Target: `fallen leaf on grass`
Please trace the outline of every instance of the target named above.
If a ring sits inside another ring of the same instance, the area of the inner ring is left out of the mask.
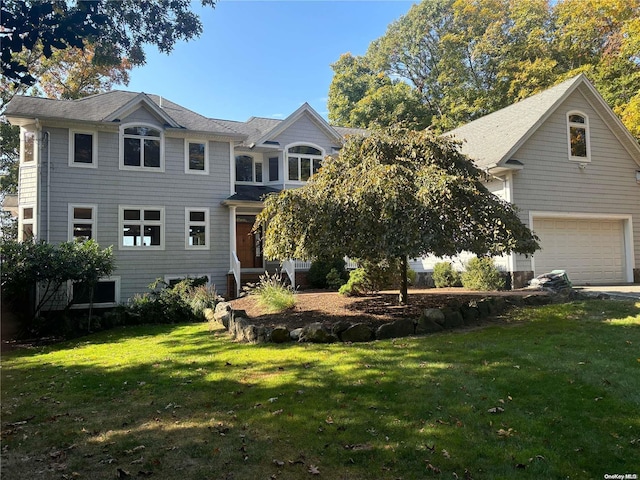
[[[142,464],[144,462],[144,458],[143,457],[139,457],[141,458],[134,460],[131,462],[129,463],[132,465],[138,464]]]
[[[488,409],[488,413],[496,414],[498,413],[502,413],[504,412],[504,408],[500,407],[495,407]]]
[[[442,471],[438,468],[432,465],[431,463],[427,462],[427,467],[426,465],[427,470],[428,470],[436,474],[440,474],[441,472]]]
[[[121,479],[124,478],[130,478],[131,476],[128,472],[120,468],[118,468],[116,472],[116,477]]]
[[[506,430],[502,428],[497,431],[498,436],[503,437],[507,437],[507,438],[512,436],[516,433],[517,433],[513,428],[509,428]]]
[[[308,472],[313,475],[320,475],[320,473],[319,469],[315,466],[314,465],[310,465],[308,469]]]
[[[280,460],[275,459],[271,462],[278,467],[283,467],[285,464],[285,462]]]
[[[442,450],[442,454],[445,458],[450,459],[451,457],[448,451],[444,449]]]
[[[344,445],[344,449],[348,450],[359,451],[368,451],[373,450],[373,446],[369,444],[346,444],[348,445]]]

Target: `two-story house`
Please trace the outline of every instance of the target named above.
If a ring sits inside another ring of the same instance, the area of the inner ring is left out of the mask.
[[[112,305],[144,291],[158,277],[168,282],[188,276],[207,276],[220,293],[236,294],[245,274],[256,274],[274,266],[263,257],[261,232],[250,232],[265,194],[303,185],[320,167],[324,158],[338,152],[346,135],[364,131],[332,127],[306,103],[284,120],[253,118],[243,123],[207,118],[160,97],[139,93],[115,91],[71,101],[18,96],[8,104],[5,116],[22,130],[18,204],[20,240],[32,236],[52,243],[93,237],[103,246],[113,245],[116,263],[115,275],[102,281],[97,296],[100,305]],[[574,284],[640,282],[640,157],[640,146],[585,76],[580,75],[538,94],[448,133],[463,142],[461,148],[488,176],[488,189],[519,207],[521,220],[540,236],[542,249],[531,258],[509,255],[499,259],[500,267],[511,274],[513,287],[523,286],[534,275],[565,268]],[[430,272],[437,258],[414,259],[410,265],[418,272]],[[295,263],[283,266],[293,277]]]
[[[267,265],[262,255],[260,233],[250,233],[255,217],[262,207],[261,198],[265,193],[301,186],[318,170],[325,156],[335,154],[349,130],[333,128],[306,103],[285,120],[253,118],[246,122],[232,122],[207,118],[160,97],[139,93],[114,91],[77,100],[58,100],[18,96],[7,106],[6,117],[21,129],[21,149],[18,203],[20,241],[32,237],[54,243],[92,237],[103,247],[113,245],[116,267],[113,277],[102,279],[95,297],[101,306],[114,305],[146,290],[157,277],[169,282],[178,278],[207,276],[219,293],[236,294],[242,274],[263,272]]]

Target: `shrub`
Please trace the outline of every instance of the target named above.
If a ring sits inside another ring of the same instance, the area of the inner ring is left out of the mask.
[[[432,277],[436,288],[441,288],[452,287],[461,285],[460,273],[454,269],[450,262],[439,262],[434,265]]]
[[[172,286],[159,279],[150,285],[151,292],[134,296],[127,307],[127,323],[171,323],[203,321],[204,317],[203,312],[205,308],[214,308],[219,298],[214,288],[205,286],[206,280],[187,278]]]
[[[258,284],[249,293],[257,296],[259,304],[269,312],[274,313],[280,312],[293,307],[295,304],[295,290],[289,285],[287,285],[280,274],[276,273],[270,276],[267,272],[260,277]]]
[[[326,277],[326,281],[327,287],[333,290],[339,290],[346,282],[343,277],[337,269],[333,268],[329,272]]]
[[[343,258],[334,259],[324,258],[320,258],[313,261],[307,273],[307,280],[312,288],[331,288],[327,281],[327,276],[332,270],[336,270],[340,278],[345,280],[341,283],[345,283],[348,277],[345,268],[345,262]]]
[[[461,274],[462,286],[471,290],[487,290],[487,291],[504,289],[505,284],[505,280],[496,266],[492,258],[484,257],[480,258],[474,258],[469,261],[466,267],[466,271]]]
[[[347,283],[343,285],[339,288],[339,293],[346,296],[355,296],[362,295],[371,291],[371,286],[366,271],[362,266],[356,269],[351,271]]]

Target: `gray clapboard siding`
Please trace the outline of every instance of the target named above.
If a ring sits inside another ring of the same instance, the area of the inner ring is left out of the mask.
[[[640,186],[636,183],[635,174],[638,166],[578,89],[557,109],[537,131],[512,157],[524,163],[524,169],[514,176],[514,203],[519,206],[521,219],[528,224],[530,211],[547,211],[595,214],[633,214],[636,266],[640,264]],[[579,169],[579,162],[568,160],[566,112],[575,110],[580,111],[589,117],[591,160],[584,169]],[[520,256],[517,259],[517,270],[531,270],[531,260]]]
[[[332,154],[332,148],[335,144],[306,114],[300,118],[294,124],[279,135],[275,139],[283,147],[293,143],[309,143],[317,145],[324,149],[326,155]]]
[[[228,142],[203,139],[208,145],[209,175],[190,175],[184,173],[184,139],[164,136],[165,172],[119,170],[119,135],[116,127],[112,130],[98,131],[98,169],[68,166],[69,129],[44,127],[51,135],[51,205],[50,240],[57,243],[68,240],[68,210],[70,204],[88,204],[97,206],[97,240],[102,247],[113,245],[116,267],[114,274],[121,277],[121,301],[125,301],[137,293],[143,293],[153,281],[166,275],[209,274],[214,284],[218,285],[220,293],[224,293],[229,265],[229,220],[228,209],[220,204],[229,194],[229,158],[230,146]],[[120,205],[163,207],[165,212],[164,233],[164,250],[119,250],[119,209]],[[210,250],[186,250],[185,245],[185,207],[209,209]],[[149,123],[156,121],[145,113],[127,117],[127,123],[133,118]],[[46,190],[46,171],[41,180]]]

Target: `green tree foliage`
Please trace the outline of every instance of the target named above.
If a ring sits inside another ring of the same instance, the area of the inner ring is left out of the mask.
[[[530,96],[580,72],[585,72],[632,133],[640,137],[640,0],[503,0],[423,0],[390,26],[384,36],[372,42],[365,56],[352,58],[350,64],[367,66],[364,77],[394,78],[394,83],[402,80],[414,90],[422,103],[432,115],[431,123],[437,131],[447,130]],[[375,103],[375,91],[349,88],[340,75],[343,70],[337,70],[332,87],[335,92],[349,91],[349,102],[344,103],[338,119],[352,121],[352,115],[361,103]],[[351,70],[348,79],[353,85],[359,82],[359,70]],[[358,126],[367,126],[373,117],[360,117]],[[329,101],[330,119],[335,105]],[[398,104],[407,101],[401,96],[396,96]],[[390,110],[391,97],[384,107]]]
[[[344,256],[375,262],[383,260],[401,262],[401,301],[406,301],[407,258],[431,254],[439,256],[454,255],[465,250],[481,255],[497,255],[513,251],[530,255],[538,248],[537,239],[519,219],[513,206],[489,193],[482,183],[482,174],[458,149],[458,145],[426,131],[418,132],[394,127],[374,130],[370,136],[353,136],[347,142],[336,159],[327,159],[322,169],[306,186],[268,197],[256,223],[266,228],[265,256],[272,259],[313,258],[321,255]]]
[[[34,0],[7,0],[2,2],[0,11],[1,25],[0,31],[1,45],[0,58],[3,74],[19,84],[32,85],[38,80],[15,55],[25,50],[31,50],[38,44],[42,44],[43,54],[48,59],[56,49],[64,49],[70,47],[82,48],[86,39],[96,47],[95,63],[116,64],[125,57],[134,65],[145,64],[144,44],[156,45],[161,52],[169,53],[178,40],[187,40],[199,36],[202,30],[202,25],[197,15],[191,11],[191,2],[187,0],[125,1],[119,2],[100,0],[68,2],[63,0],[44,1]],[[203,5],[215,6],[215,0],[200,0]]]
[[[2,282],[3,298],[25,299],[25,294],[30,294],[33,302],[30,309],[34,316],[38,315],[53,302],[63,302],[58,306],[67,307],[72,303],[72,298],[67,298],[65,289],[67,282],[95,285],[100,278],[111,274],[114,268],[112,248],[101,249],[93,239],[85,242],[67,242],[55,245],[44,242],[29,242],[3,241],[0,247],[2,266],[1,278]],[[35,290],[38,286],[37,297]]]
[[[477,257],[469,260],[464,271],[460,276],[462,284],[465,288],[472,290],[485,291],[504,290],[505,283],[505,279],[497,268],[493,259],[488,257]]]

